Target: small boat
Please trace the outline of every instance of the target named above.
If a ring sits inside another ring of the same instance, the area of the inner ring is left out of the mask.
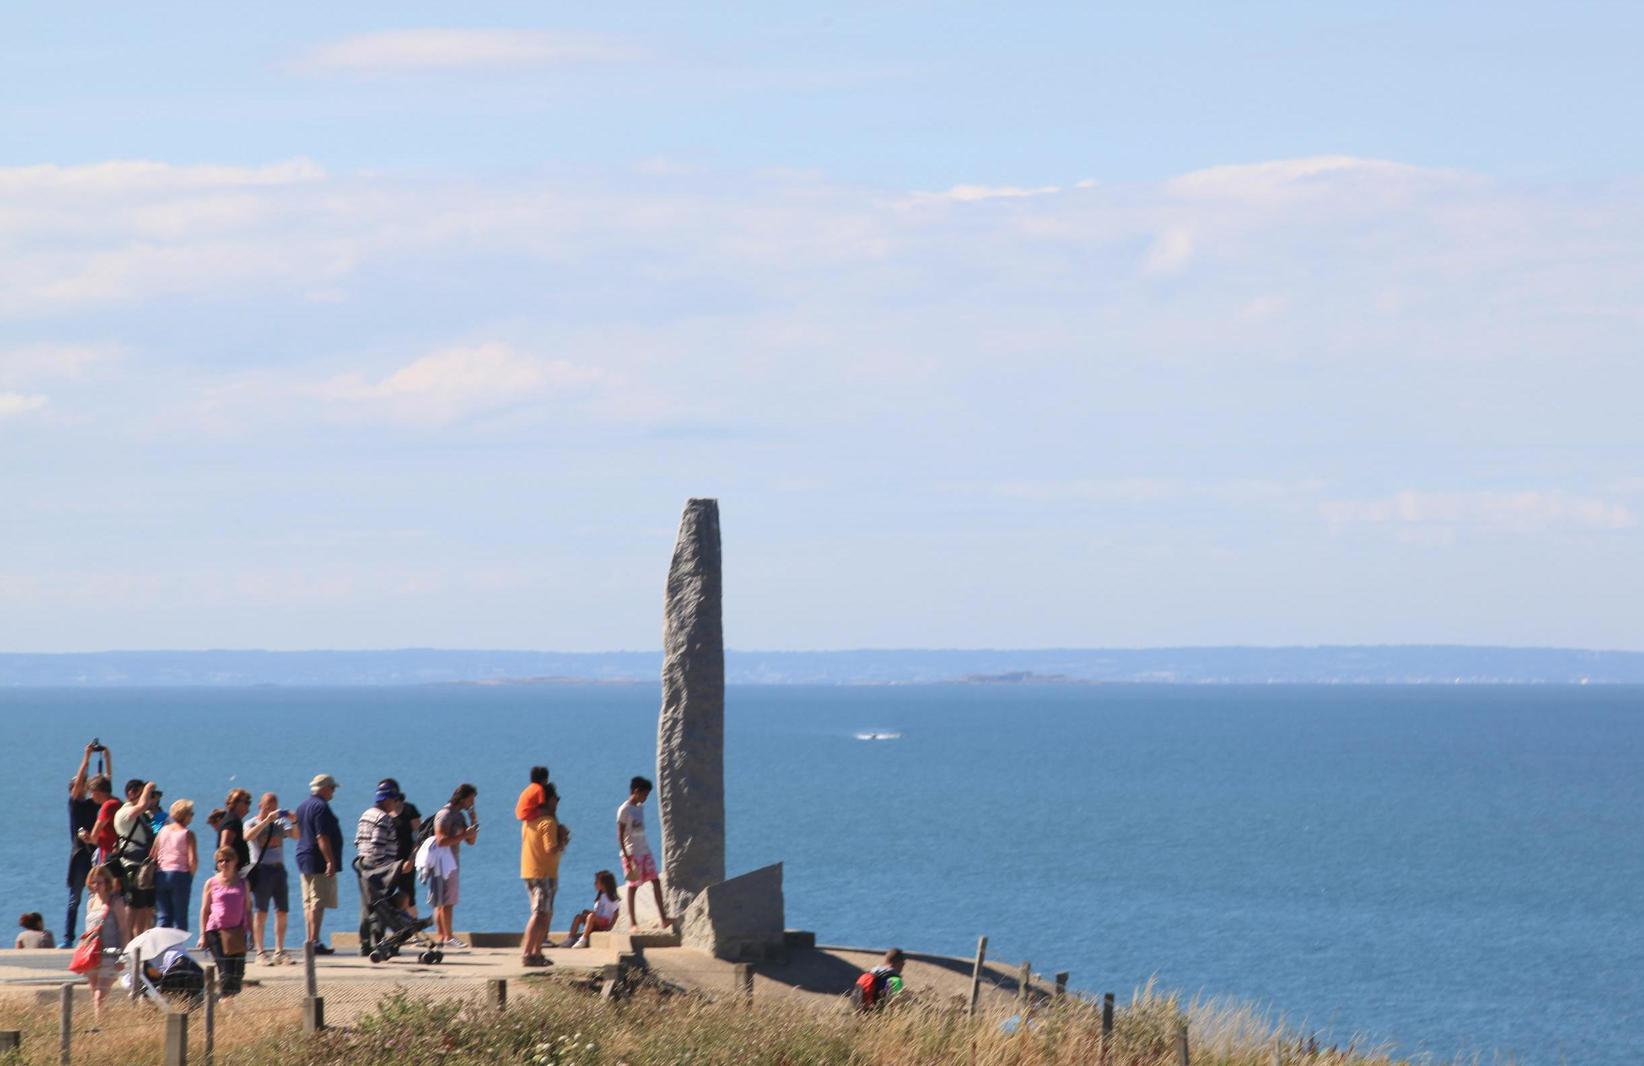
[[[900,739],[903,735],[899,732],[859,732],[855,734],[855,738],[859,740],[893,740]]]

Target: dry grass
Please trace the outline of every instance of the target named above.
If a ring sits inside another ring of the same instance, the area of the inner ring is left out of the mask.
[[[871,1017],[771,1003],[752,1008],[642,989],[628,1001],[610,1005],[581,990],[556,986],[529,991],[516,987],[508,1011],[499,1015],[470,998],[439,1001],[395,995],[353,1025],[309,1039],[288,1014],[222,1015],[218,1023],[216,1066],[558,1066],[712,1064],[860,1064],[864,1066],[1089,1066],[1103,1061],[1099,1007],[1077,1000],[1038,1010],[1023,1027],[998,1017],[969,1019],[951,1009],[909,1002]],[[1193,1066],[1270,1066],[1276,1038],[1282,1043],[1285,1066],[1385,1066],[1393,1061],[1375,1051],[1319,1049],[1311,1052],[1250,1008],[1211,1002],[1186,1004],[1149,986],[1119,1007],[1106,1060],[1112,1066],[1177,1066],[1176,1035],[1185,1020],[1191,1036]],[[161,1062],[159,1019],[128,1010],[124,1016],[111,1015],[100,1033],[80,1038],[75,1063],[144,1066]],[[3,1026],[24,1028],[24,1053],[16,1066],[46,1066],[57,1063],[56,1020],[50,1009],[31,1007]],[[199,1016],[192,1019],[191,1062],[200,1063]]]

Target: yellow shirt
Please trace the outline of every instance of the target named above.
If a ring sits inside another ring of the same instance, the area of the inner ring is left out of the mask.
[[[548,816],[540,816],[521,824],[521,878],[528,879],[557,878],[562,851],[559,847],[559,824],[556,819]]]

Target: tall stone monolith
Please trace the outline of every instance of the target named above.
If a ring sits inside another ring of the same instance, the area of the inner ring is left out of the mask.
[[[657,787],[660,818],[664,890],[670,912],[678,917],[704,888],[725,879],[725,822],[723,765],[724,713],[724,667],[720,530],[717,500],[693,498],[686,503],[668,577],[665,601],[661,710],[659,720]]]

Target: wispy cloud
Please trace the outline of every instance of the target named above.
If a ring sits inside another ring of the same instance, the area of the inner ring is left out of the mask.
[[[993,200],[1018,200],[1047,196],[1063,191],[1060,186],[1023,187],[1019,186],[993,186],[970,184],[961,184],[942,191],[914,193],[911,203],[951,202],[956,203],[975,203]]]
[[[1559,527],[1614,531],[1634,526],[1637,518],[1628,507],[1603,499],[1554,490],[1429,492],[1405,490],[1383,498],[1323,501],[1318,508],[1327,522],[1337,526],[1353,525],[1466,527],[1523,532]]]
[[[436,71],[530,68],[627,60],[637,55],[633,47],[606,38],[522,29],[486,28],[412,28],[361,34],[315,45],[301,55],[294,66],[302,71],[365,74],[383,74]]]
[[[551,390],[590,384],[599,377],[598,372],[560,360],[550,360],[528,355],[500,342],[447,348],[427,354],[374,381],[361,373],[351,373],[330,379],[311,390],[316,397],[347,413],[402,422],[443,424],[472,415],[532,400]]]
[[[262,166],[180,165],[148,160],[120,160],[78,165],[44,164],[0,167],[0,195],[53,193],[115,195],[129,193],[158,193],[219,188],[258,188],[321,180],[327,175],[323,168],[309,159],[298,158]]]
[[[16,386],[39,381],[83,378],[93,367],[117,361],[126,354],[123,346],[112,344],[90,344],[45,343],[0,350],[0,386]]]
[[[1455,171],[1421,167],[1390,161],[1342,155],[1331,155],[1245,164],[1221,165],[1184,174],[1167,182],[1167,192],[1182,197],[1260,200],[1306,192],[1326,191],[1362,180],[1378,182],[1384,185],[1419,180],[1457,180],[1464,176]]]
[[[39,411],[47,406],[47,398],[42,395],[13,392],[0,392],[0,419],[11,418]]]

